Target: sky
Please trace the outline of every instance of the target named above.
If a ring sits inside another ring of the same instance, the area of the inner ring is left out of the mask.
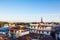
[[[41,17],[42,17],[44,22],[60,22],[60,0],[0,0],[0,21],[4,21],[13,22],[40,22]]]

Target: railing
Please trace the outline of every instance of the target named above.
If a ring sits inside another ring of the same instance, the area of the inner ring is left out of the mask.
[[[21,36],[29,34],[29,31],[25,31],[27,32],[23,32],[19,35]]]
[[[16,37],[23,36],[29,34],[29,31],[25,31],[25,32],[18,33],[20,32],[16,33]]]

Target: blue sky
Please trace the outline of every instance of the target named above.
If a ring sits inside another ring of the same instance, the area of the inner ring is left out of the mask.
[[[60,0],[0,0],[0,21],[7,21],[11,22],[9,21],[14,22],[32,22],[37,21],[35,22],[40,21],[41,17],[42,17],[44,21],[49,21],[50,22],[55,21],[56,22],[60,22]]]

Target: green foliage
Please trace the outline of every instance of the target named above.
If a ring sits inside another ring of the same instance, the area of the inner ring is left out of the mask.
[[[0,24],[8,24],[8,22],[0,22]]]
[[[17,23],[17,25],[31,25],[28,23]]]

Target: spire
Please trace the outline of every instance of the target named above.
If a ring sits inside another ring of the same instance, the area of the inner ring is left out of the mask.
[[[41,23],[43,23],[43,20],[41,16]]]
[[[42,17],[41,18],[41,19],[39,23],[38,27],[40,27],[42,23],[43,24],[44,23]]]

